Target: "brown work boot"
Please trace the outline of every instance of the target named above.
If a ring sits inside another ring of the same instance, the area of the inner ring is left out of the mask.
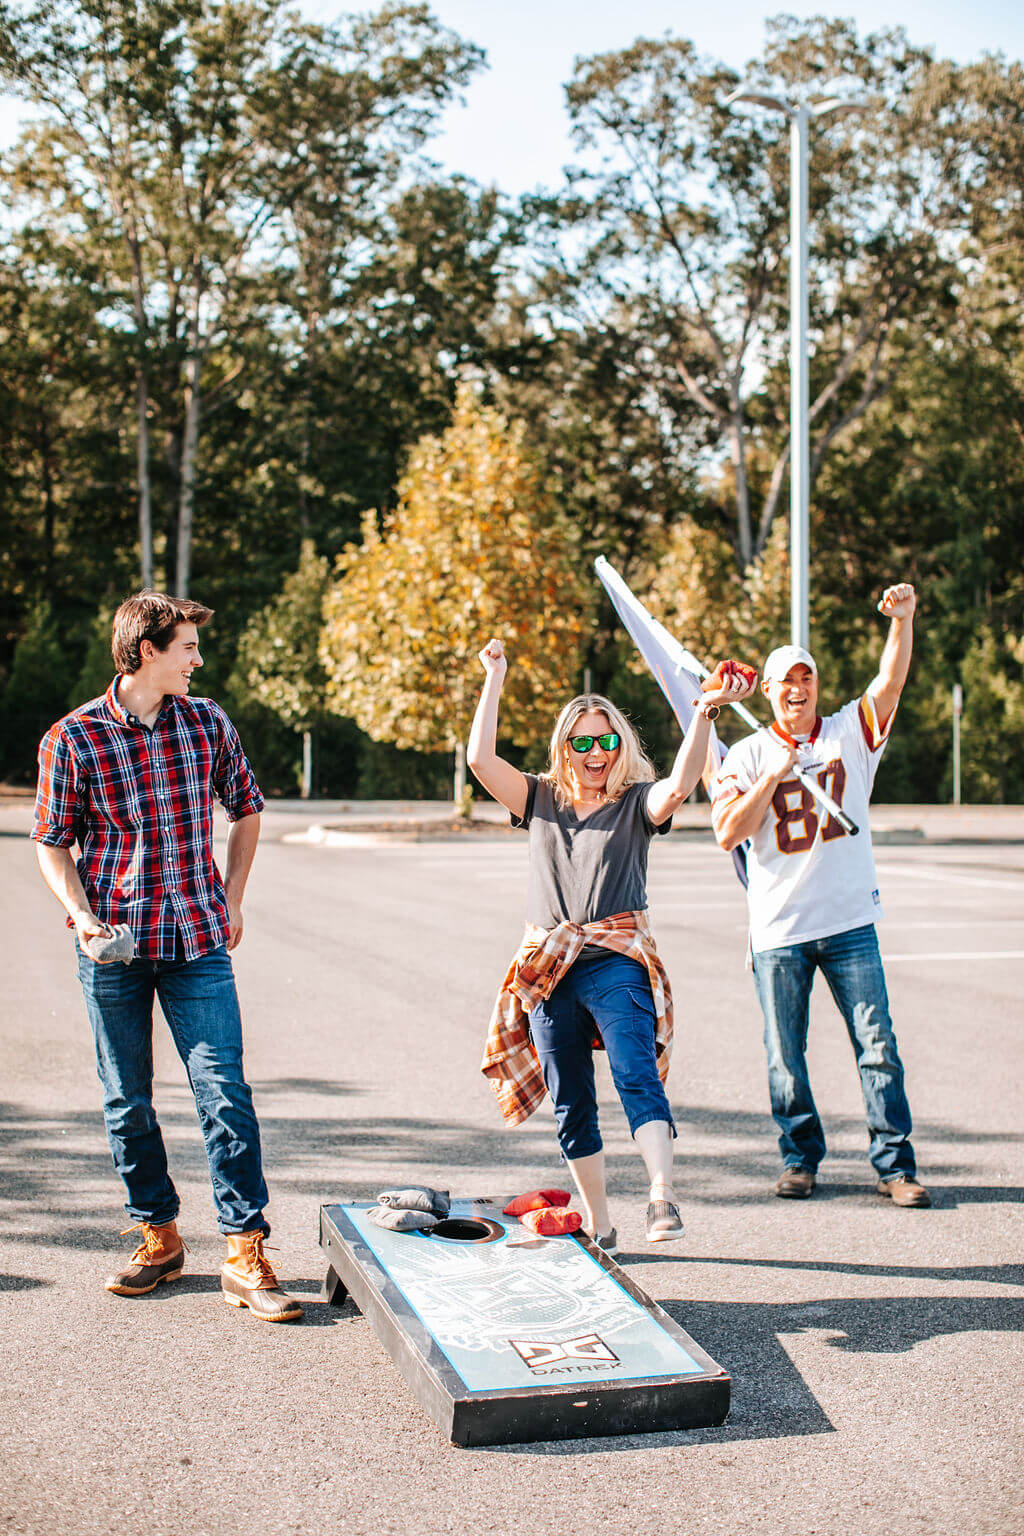
[[[227,1236],[228,1258],[221,1268],[221,1286],[224,1300],[235,1307],[248,1307],[255,1317],[265,1321],[280,1322],[302,1318],[302,1307],[298,1302],[281,1291],[274,1270],[264,1251],[264,1235],[260,1230]]]
[[[808,1169],[798,1167],[786,1168],[774,1186],[774,1192],[778,1197],[790,1199],[804,1199],[810,1197],[815,1187],[815,1175]]]
[[[130,1232],[141,1226],[144,1237],[124,1269],[110,1276],[105,1283],[105,1288],[112,1293],[123,1296],[138,1296],[152,1292],[161,1281],[169,1282],[181,1278],[184,1262],[184,1245],[178,1233],[175,1221],[160,1225],[141,1222],[125,1231]]]
[[[914,1179],[904,1175],[890,1180],[880,1180],[875,1188],[879,1194],[892,1199],[894,1204],[905,1207],[931,1207],[931,1199],[927,1190]]]

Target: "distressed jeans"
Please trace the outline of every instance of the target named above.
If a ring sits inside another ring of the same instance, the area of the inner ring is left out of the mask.
[[[114,1164],[125,1185],[128,1197],[125,1209],[132,1220],[161,1225],[177,1218],[179,1198],[169,1175],[165,1147],[153,1106],[153,1005],[158,997],[194,1096],[206,1149],[219,1230],[225,1234],[270,1229],[262,1214],[269,1197],[262,1173],[260,1138],[250,1090],[243,1076],[241,1019],[230,957],[223,946],[196,959],[152,960],[137,958],[129,963],[98,964],[77,949],[79,974],[95,1039],[98,1074],[103,1087],[103,1111]]]
[[[780,1131],[779,1145],[785,1167],[816,1171],[826,1151],[825,1137],[811,1091],[806,1062],[810,995],[816,969],[821,970],[845,1022],[859,1071],[869,1134],[869,1158],[881,1180],[915,1176],[916,1166],[910,1139],[912,1123],[904,1086],[904,1074],[890,1015],[885,979],[873,924],[838,934],[766,951],[753,955],[754,979],[764,1018],[771,1110]]]

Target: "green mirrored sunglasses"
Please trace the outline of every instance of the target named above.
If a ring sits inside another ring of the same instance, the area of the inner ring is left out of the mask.
[[[617,748],[620,744],[620,737],[617,733],[611,732],[596,737],[591,735],[578,735],[569,739],[569,744],[575,752],[582,754],[588,752],[593,747],[595,740],[602,749],[609,752]]]

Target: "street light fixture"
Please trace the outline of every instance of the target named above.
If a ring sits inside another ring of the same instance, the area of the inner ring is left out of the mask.
[[[790,280],[790,363],[791,385],[790,417],[791,547],[791,643],[807,648],[809,639],[809,379],[808,340],[809,320],[807,266],[809,119],[856,114],[870,109],[867,100],[853,100],[830,94],[808,103],[794,106],[779,97],[742,84],[725,99],[725,106],[743,102],[780,112],[790,120],[790,202],[791,267]]]

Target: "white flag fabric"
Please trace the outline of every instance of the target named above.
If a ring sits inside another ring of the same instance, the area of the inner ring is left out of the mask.
[[[595,569],[625,628],[633,640],[666,698],[684,734],[688,729],[700,697],[700,677],[686,664],[684,648],[648,611],[604,557],[600,555],[595,562]],[[709,765],[716,772],[724,759],[725,751],[712,724],[709,740]],[[734,851],[733,857],[738,877],[743,885],[747,884],[745,855],[741,847]]]

